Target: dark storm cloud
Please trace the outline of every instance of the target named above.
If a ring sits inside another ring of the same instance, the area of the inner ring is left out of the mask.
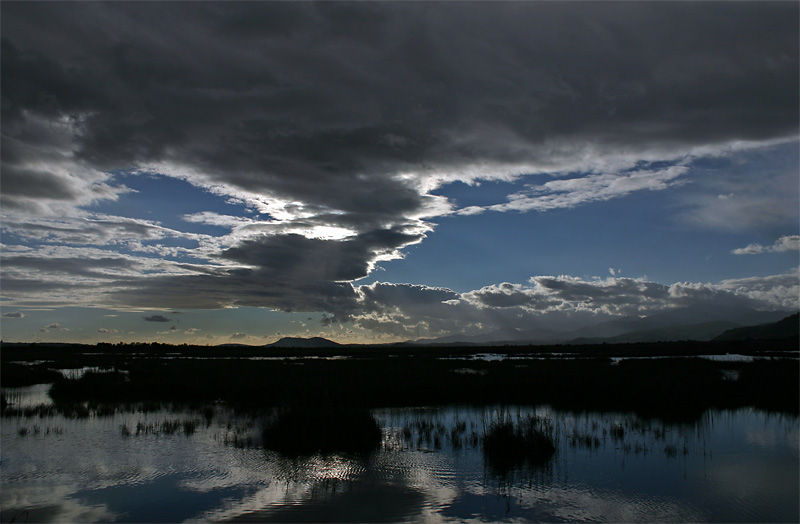
[[[454,307],[447,302],[459,300],[459,294],[449,289],[419,285],[376,282],[370,285],[362,285],[357,288],[360,300],[359,311],[391,315],[399,313],[404,316],[415,317],[419,320],[429,317],[445,318],[453,316]]]
[[[370,264],[378,255],[392,253],[397,249],[421,239],[421,235],[405,232],[400,227],[366,232],[345,240],[329,240],[309,238],[295,234],[258,237],[241,243],[236,247],[224,251],[221,257],[241,263],[259,267],[259,273],[265,277],[304,281],[341,281],[358,279],[367,275]]]
[[[347,317],[360,327],[401,337],[417,337],[421,326],[423,336],[439,336],[452,333],[472,334],[503,329],[529,330],[533,328],[570,329],[622,316],[646,316],[678,308],[715,311],[742,311],[748,308],[767,310],[794,310],[798,304],[798,279],[795,271],[787,274],[726,281],[718,285],[691,283],[662,284],[642,279],[618,278],[584,280],[572,277],[537,276],[531,279],[531,285],[503,283],[464,293],[458,293],[447,289],[405,284],[376,283],[357,287],[360,305]]]
[[[533,295],[517,284],[505,283],[495,286],[487,286],[478,290],[471,292],[471,296],[475,298],[479,304],[489,307],[498,308],[505,308],[525,305],[532,306],[543,300]]]
[[[6,195],[16,195],[28,197],[43,197],[53,199],[71,200],[76,197],[68,180],[48,172],[30,169],[23,169],[12,166],[3,172],[3,190]]]
[[[217,273],[213,275],[167,276],[148,279],[132,279],[114,282],[115,290],[106,294],[108,303],[118,306],[164,307],[194,309],[216,309],[228,307],[264,307],[289,312],[309,312],[324,311],[333,312],[336,317],[347,317],[356,307],[356,293],[350,283],[325,281],[304,281],[299,274],[296,278],[272,278],[257,270],[243,269]]]
[[[2,228],[28,239],[51,241],[58,243],[83,245],[112,243],[127,240],[150,240],[178,234],[178,232],[164,228],[146,220],[96,215],[90,217],[68,217],[58,220],[40,220],[16,217],[5,219]]]
[[[294,311],[351,311],[357,293],[345,282],[366,275],[374,263],[423,238],[426,226],[418,220],[445,204],[426,193],[441,180],[519,174],[521,167],[558,170],[616,155],[649,158],[737,140],[767,140],[796,135],[798,126],[798,3],[788,2],[489,2],[392,2],[370,3],[328,2],[147,2],[7,2],[2,4],[2,173],[4,209],[43,213],[54,203],[82,204],[115,197],[126,189],[106,183],[111,169],[163,169],[199,185],[219,184],[231,192],[245,191],[304,210],[291,216],[295,224],[348,227],[353,234],[337,241],[294,233],[243,236],[236,245],[218,248],[218,259],[249,267],[200,275],[123,281],[112,299],[157,306],[263,305]],[[62,241],[88,242],[120,230],[130,237],[150,238],[170,234],[152,224],[108,218],[108,222],[85,223],[98,233],[58,232]],[[628,293],[545,280],[540,284],[565,300],[612,301]],[[483,304],[511,308],[554,297],[529,297],[520,288],[482,293]],[[18,229],[50,236],[48,223]]]
[[[124,270],[138,268],[139,264],[130,260],[119,258],[108,258],[86,259],[50,257],[46,258],[24,256],[4,257],[2,261],[5,273],[15,269],[25,269],[50,274],[59,274],[100,279],[118,278],[117,274],[103,272],[104,269],[113,270]]]
[[[62,279],[58,280],[44,280],[40,278],[22,278],[10,276],[5,276],[0,279],[0,287],[6,295],[21,299],[29,305],[41,304],[46,305],[44,297],[50,294],[51,296],[47,298],[51,300],[56,292],[69,292],[73,294],[73,297],[78,294],[91,291],[95,288],[95,284],[91,283],[80,283]],[[29,297],[38,299],[30,301],[25,297]],[[63,302],[62,299],[57,302]]]
[[[286,3],[6,3],[3,8],[3,122],[10,130],[29,113],[51,117],[80,116],[80,133],[75,137],[77,154],[99,167],[116,168],[167,160],[197,167],[215,179],[254,191],[264,190],[347,211],[405,214],[419,206],[418,193],[386,175],[474,163],[547,161],[543,140],[575,140],[639,148],[715,143],[730,139],[761,139],[796,133],[798,104],[797,5],[793,3],[385,3]]]
[[[569,279],[561,277],[535,277],[531,280],[540,287],[543,293],[550,297],[567,302],[590,302],[597,305],[614,305],[635,304],[648,301],[669,299],[669,287],[661,284],[628,278],[614,278],[603,281],[585,281],[573,278]]]
[[[161,315],[151,315],[153,316],[149,316],[143,317],[145,321],[152,322],[171,322],[171,319],[163,316]]]

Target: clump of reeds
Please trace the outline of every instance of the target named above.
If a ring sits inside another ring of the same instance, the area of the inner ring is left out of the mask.
[[[85,404],[81,403],[72,403],[64,405],[59,405],[59,410],[62,415],[66,418],[80,419],[84,419],[89,418],[92,414],[90,410]]]
[[[389,449],[418,450],[439,450],[448,447],[456,452],[465,449],[477,448],[480,444],[481,437],[474,421],[469,424],[465,421],[458,420],[446,426],[436,415],[425,418],[419,417],[407,423],[400,428],[388,429],[384,445]]]
[[[164,420],[161,425],[161,431],[165,434],[170,435],[181,432],[186,435],[192,435],[196,430],[198,422],[192,419],[179,420]]]
[[[576,432],[568,437],[571,446],[577,448],[596,449],[601,446],[601,440],[596,435],[588,434],[583,434]]]
[[[214,440],[222,443],[227,446],[232,446],[238,448],[246,448],[261,447],[261,439],[257,434],[260,430],[255,419],[249,417],[243,420],[238,418],[236,421],[228,420],[227,422],[219,421],[218,425],[220,432],[216,432],[212,436]]]
[[[33,425],[31,429],[25,426],[19,426],[17,429],[17,434],[22,437],[30,435],[37,436],[44,434],[45,435],[62,435],[65,431],[63,427],[57,426],[47,426],[43,429],[38,425]]]
[[[688,445],[685,441],[680,449],[676,444],[672,443],[665,445],[664,452],[667,458],[676,458],[680,451],[685,457],[689,452]]]
[[[329,406],[325,408],[305,407],[297,407],[280,411],[273,419],[265,424],[262,435],[262,443],[267,448],[288,455],[330,454],[339,452],[348,453],[363,453],[372,451],[381,443],[382,434],[379,425],[367,410],[340,408],[333,408]]]
[[[461,449],[463,442],[463,436],[465,433],[467,428],[466,426],[466,422],[462,421],[458,421],[451,429],[449,433],[451,445],[452,445],[453,449]]]
[[[556,452],[556,442],[554,437],[553,428],[549,420],[535,417],[528,417],[514,421],[506,417],[493,421],[486,430],[483,439],[483,450],[485,460],[490,469],[497,473],[507,473],[515,469],[523,467],[534,467],[545,464]]]
[[[224,445],[228,446],[228,445],[232,446],[236,448],[251,448],[256,446],[257,442],[255,438],[251,435],[240,435],[236,433],[230,434],[226,433],[223,437],[222,441]]]
[[[206,427],[209,427],[215,415],[215,411],[213,406],[203,406],[202,413],[206,422]]]
[[[170,420],[166,419],[160,422],[145,423],[140,421],[136,424],[135,430],[131,429],[128,425],[123,423],[120,427],[120,434],[125,437],[131,436],[152,435],[172,435],[178,433],[182,433],[187,436],[194,434],[198,425],[198,420],[192,419],[176,420]]]
[[[43,364],[25,365],[20,363],[8,362],[4,361],[2,367],[0,367],[0,381],[4,387],[22,387],[36,384],[53,383],[60,380],[62,376],[60,372],[48,368],[48,364]],[[32,360],[36,360],[33,356]]]

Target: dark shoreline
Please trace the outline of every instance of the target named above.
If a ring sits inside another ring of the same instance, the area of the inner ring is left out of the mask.
[[[232,346],[176,346],[156,344],[84,345],[2,344],[2,387],[52,382],[51,395],[57,404],[159,402],[198,405],[220,400],[247,411],[279,406],[351,406],[365,408],[463,404],[549,404],[556,408],[580,411],[632,411],[641,416],[691,421],[709,409],[734,409],[749,407],[796,416],[800,413],[800,353],[797,340],[750,341],[538,346],[428,347],[344,346],[317,349]],[[79,379],[64,379],[58,369],[97,368],[106,372],[88,372]],[[709,360],[698,355],[747,355],[755,358],[752,362]],[[495,361],[475,357],[486,353],[499,356]]]

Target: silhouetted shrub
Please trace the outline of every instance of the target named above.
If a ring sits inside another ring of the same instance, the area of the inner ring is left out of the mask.
[[[101,397],[105,394],[113,398],[119,396],[119,392],[129,387],[127,374],[118,371],[108,372],[102,372],[88,371],[81,378],[74,380],[60,380],[54,383],[49,390],[49,395],[57,402],[85,400]]]
[[[266,448],[288,455],[305,455],[318,453],[327,454],[338,452],[349,453],[367,453],[375,449],[381,443],[381,430],[374,418],[365,410],[351,410],[343,408],[295,408],[282,411],[263,429],[263,443]]]
[[[58,372],[39,365],[31,365],[31,366],[14,363],[4,363],[0,369],[0,383],[5,387],[22,387],[37,384],[58,382],[62,378],[62,374]]]
[[[500,419],[493,422],[486,431],[483,440],[483,446],[484,458],[488,467],[493,473],[503,475],[515,469],[526,467],[536,467],[547,463],[556,451],[552,430],[546,420],[530,417],[515,423],[508,419]]]

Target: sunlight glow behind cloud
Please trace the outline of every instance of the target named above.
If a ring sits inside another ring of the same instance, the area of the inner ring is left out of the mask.
[[[422,322],[432,334],[523,324],[544,315],[576,322],[576,316],[641,314],[712,297],[758,308],[798,307],[786,293],[795,287],[798,211],[798,6],[791,3],[469,3],[200,3],[25,3],[2,5],[2,307],[193,308],[256,308],[326,315],[324,323],[348,322],[368,333],[406,336]],[[470,283],[457,292],[417,276],[441,262],[414,267],[429,244],[439,242],[444,252],[458,252],[457,263],[443,269]],[[581,226],[613,220],[618,229],[600,233],[616,259],[602,258]],[[450,194],[457,182],[481,192],[481,184],[493,184],[493,197],[461,206]],[[548,254],[576,260],[574,276],[544,277],[559,272],[539,269]],[[648,252],[662,252],[660,265],[675,269],[676,278],[651,280],[644,260]],[[635,277],[597,280],[595,262],[603,269],[618,263],[638,268]],[[385,279],[402,265],[411,284],[376,282],[376,271]],[[492,229],[491,245],[471,245],[478,228]],[[646,234],[633,228],[617,217],[650,222]],[[518,214],[529,214],[522,229],[509,226]],[[437,221],[466,225],[452,227],[445,239]],[[678,234],[691,249],[677,254]],[[761,252],[771,257],[734,257]]]

